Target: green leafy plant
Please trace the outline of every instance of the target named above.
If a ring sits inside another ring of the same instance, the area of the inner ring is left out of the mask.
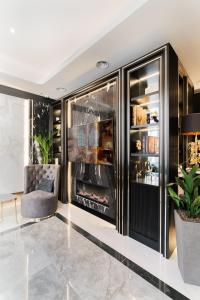
[[[188,172],[182,168],[181,171],[182,175],[181,177],[177,177],[175,178],[176,182],[168,185],[168,191],[170,196],[174,201],[176,204],[177,208],[181,209],[186,210],[186,211],[188,218],[195,218],[200,215],[200,197],[199,193],[200,183],[200,176],[196,174],[197,170],[199,169],[199,165],[196,165]],[[173,185],[177,185],[176,186],[181,188],[182,189],[182,193],[178,194],[172,187]]]
[[[42,159],[42,163],[44,164],[48,164],[49,160],[49,156],[50,152],[53,142],[53,133],[51,132],[50,131],[47,137],[41,135],[41,134],[35,135],[34,134],[33,139],[38,143]]]

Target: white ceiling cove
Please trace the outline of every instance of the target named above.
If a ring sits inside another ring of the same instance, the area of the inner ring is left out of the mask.
[[[168,42],[171,43],[195,85],[197,88],[200,81],[200,41],[199,36],[200,20],[199,16],[200,6],[200,0],[73,0],[0,0],[0,84],[3,84],[38,94],[42,93],[56,99],[73,90],[131,61]],[[100,70],[95,67],[97,60],[107,60],[111,67],[105,70]],[[67,92],[55,90],[58,86],[66,88]]]
[[[147,0],[65,0],[0,0],[0,71],[4,73],[37,83],[42,84],[52,77],[84,51],[102,37]]]

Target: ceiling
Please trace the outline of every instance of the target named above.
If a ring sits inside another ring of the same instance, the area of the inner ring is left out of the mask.
[[[200,26],[200,20],[199,16],[200,6],[200,0],[85,0],[28,0],[20,0],[16,1],[10,0],[0,0],[0,84],[3,84],[38,94],[43,94],[56,99],[111,71],[128,62],[135,59],[161,45],[170,42],[180,58],[196,88],[200,88],[200,42],[198,30]],[[97,61],[102,59],[109,62],[110,68],[106,70],[100,70],[95,67]],[[57,87],[64,87],[67,91],[57,91]]]

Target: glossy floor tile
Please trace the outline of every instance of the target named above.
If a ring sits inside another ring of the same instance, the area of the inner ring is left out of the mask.
[[[15,210],[15,206],[14,201],[10,201],[6,202],[3,203],[3,219],[4,220],[0,221],[0,232],[2,232],[6,230],[8,230],[27,223],[31,221],[28,219],[23,218],[21,215],[21,195],[18,194],[17,197],[17,221],[16,219]]]
[[[115,226],[83,210],[71,204],[63,204],[59,203],[58,212],[89,233],[97,238],[104,243],[113,248],[127,258],[135,263],[167,284],[187,297],[192,300],[200,300],[200,287],[184,283],[177,265],[177,259],[176,250],[170,259],[166,259],[161,255],[159,253],[129,237],[120,235],[116,230]]]
[[[51,218],[0,236],[0,300],[25,300],[32,299],[37,300],[82,299],[86,300],[105,299],[114,299],[118,300],[123,299],[150,299],[154,300],[159,299],[169,299],[168,297],[103,250],[87,239],[69,225],[64,223],[56,217]]]

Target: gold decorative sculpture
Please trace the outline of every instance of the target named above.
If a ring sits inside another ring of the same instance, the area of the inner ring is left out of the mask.
[[[193,114],[184,115],[182,118],[182,126],[181,130],[183,135],[188,136],[195,136],[195,141],[189,142],[187,143],[188,157],[188,164],[190,165],[199,164],[200,162],[200,140],[198,140],[198,135],[200,135],[200,113],[191,113]]]

